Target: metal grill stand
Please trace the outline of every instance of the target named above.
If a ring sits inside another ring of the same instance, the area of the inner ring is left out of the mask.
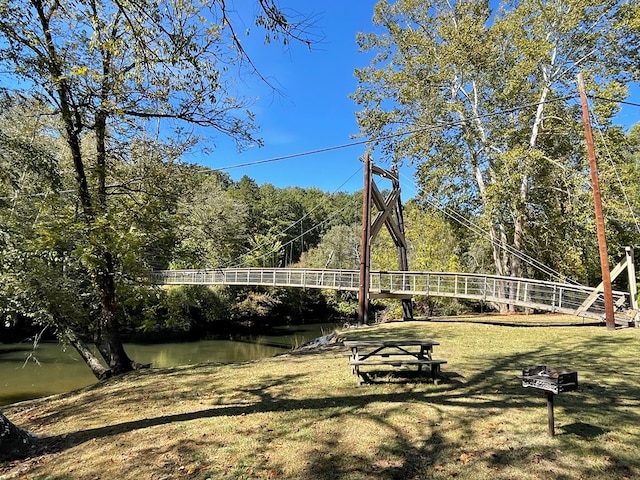
[[[578,389],[578,383],[577,372],[569,370],[565,368],[549,368],[545,366],[531,366],[523,368],[521,378],[523,387],[529,387],[544,391],[546,395],[548,416],[548,432],[549,436],[555,436],[554,399],[555,395],[561,393]]]

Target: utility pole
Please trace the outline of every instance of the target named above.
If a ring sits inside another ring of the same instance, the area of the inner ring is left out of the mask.
[[[369,300],[370,266],[370,246],[371,224],[371,193],[372,171],[372,161],[369,153],[367,153],[364,160],[364,181],[363,196],[362,219],[362,231],[360,251],[359,290],[358,295],[358,325],[366,325],[368,321]]]
[[[605,318],[607,330],[615,330],[615,323],[611,282],[608,258],[606,239],[598,174],[594,145],[590,121],[589,112],[584,82],[582,75],[578,73],[577,80],[582,108],[582,112],[590,169],[595,211],[597,233],[602,276],[605,310]]]

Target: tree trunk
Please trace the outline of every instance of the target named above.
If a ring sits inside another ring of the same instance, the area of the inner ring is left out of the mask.
[[[82,209],[83,220],[89,233],[95,229],[96,215],[105,212],[107,199],[106,190],[106,113],[100,109],[96,115],[94,129],[96,136],[96,166],[93,170],[97,177],[97,205],[91,195],[82,150],[82,132],[87,127],[73,97],[69,82],[62,72],[60,56],[51,33],[50,23],[51,13],[60,6],[56,4],[48,12],[45,3],[41,0],[33,0],[43,32],[49,70],[56,87],[56,94],[64,127],[65,137],[73,162],[80,204]],[[102,301],[102,310],[98,323],[94,328],[95,344],[110,368],[106,370],[84,345],[73,335],[69,340],[99,379],[112,374],[125,373],[137,367],[126,354],[119,335],[119,328],[116,316],[116,301],[113,258],[108,249],[98,249],[94,252],[104,265],[94,267],[94,284]],[[110,59],[107,52],[104,62],[103,68],[108,68]],[[106,101],[107,95],[103,90],[101,100]]]
[[[35,438],[27,432],[17,427],[7,419],[0,410],[0,462],[26,457],[35,450]]]
[[[103,366],[99,360],[83,341],[79,339],[73,331],[69,329],[65,329],[62,336],[72,345],[92,371],[92,372],[99,381],[110,377],[112,374],[111,370]]]
[[[139,367],[139,365],[131,360],[125,352],[115,321],[114,316],[108,312],[103,312],[100,321],[100,327],[95,339],[95,344],[101,355],[109,365],[111,374],[117,375],[129,372]]]
[[[117,305],[115,284],[113,279],[114,273],[113,259],[109,251],[102,254],[104,260],[105,268],[99,269],[97,277],[97,286],[101,297],[102,309],[95,339],[95,344],[111,370],[112,374],[116,375],[128,372],[138,367],[128,356],[125,351],[119,332],[119,326],[116,314]]]

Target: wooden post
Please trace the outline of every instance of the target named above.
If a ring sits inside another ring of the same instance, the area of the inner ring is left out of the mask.
[[[630,308],[634,313],[633,322],[636,327],[640,327],[640,314],[638,302],[638,296],[634,258],[634,248],[628,245],[625,249],[626,255],[629,286],[630,298]]]
[[[409,271],[406,240],[402,240],[398,246],[399,269],[402,271]],[[399,195],[397,201],[394,207],[396,218],[400,232],[404,236],[405,230],[402,203]],[[403,315],[403,320],[413,320],[413,304],[411,298],[405,298],[401,299]],[[394,189],[400,190],[399,171],[396,163],[392,167],[391,171],[394,176],[392,183]],[[409,287],[407,279],[403,283],[403,289],[407,289]]]
[[[545,392],[547,400],[548,420],[548,432],[549,436],[555,436],[555,430],[554,407],[554,392]]]
[[[635,268],[634,259],[634,248],[628,245],[625,249],[627,264],[628,279],[629,283],[630,301],[630,306],[632,310],[637,311],[639,307],[638,304],[638,294],[637,289]]]
[[[582,112],[590,169],[595,211],[598,242],[602,276],[605,308],[605,318],[607,330],[615,330],[615,322],[610,274],[605,231],[596,159],[589,115],[588,105],[585,90],[584,81],[581,74],[578,74],[577,81],[582,107]]]
[[[364,187],[363,195],[361,252],[360,258],[359,313],[358,324],[366,324],[368,315],[370,280],[370,251],[371,245],[384,225],[386,227],[397,248],[400,271],[408,271],[407,245],[405,236],[400,189],[400,185],[397,165],[393,165],[391,172],[374,165],[368,153],[365,159]],[[392,192],[385,198],[373,179],[374,174],[392,181]],[[409,320],[413,319],[412,303],[411,298],[402,297],[403,320]],[[374,205],[378,211],[375,220],[371,219],[372,209]],[[409,287],[406,276],[403,280],[403,289]]]
[[[370,243],[371,221],[371,193],[372,171],[371,166],[372,162],[369,153],[367,153],[364,162],[364,182],[363,195],[362,218],[362,230],[360,250],[359,292],[358,293],[358,325],[366,325],[368,321],[370,276]]]

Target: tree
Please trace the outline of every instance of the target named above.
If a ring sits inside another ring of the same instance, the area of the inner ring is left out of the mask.
[[[360,256],[360,235],[362,227],[358,224],[353,224],[349,225],[337,225],[333,227],[323,236],[321,241],[316,247],[309,250],[303,258],[301,263],[308,268],[322,268],[352,270],[356,270],[359,268]]]
[[[363,133],[372,138],[382,151],[399,161],[417,162],[418,178],[424,195],[444,208],[453,206],[478,222],[489,234],[495,274],[521,276],[528,270],[522,259],[536,243],[537,225],[544,223],[543,232],[553,228],[555,218],[568,218],[572,225],[581,221],[575,201],[583,198],[582,175],[587,173],[577,106],[566,97],[575,95],[574,79],[579,70],[589,78],[592,94],[624,96],[629,60],[637,54],[626,41],[634,32],[631,22],[622,23],[622,15],[632,2],[601,2],[590,0],[510,1],[494,12],[486,0],[430,1],[403,0],[392,3],[383,0],[375,6],[374,22],[381,32],[359,36],[361,49],[377,53],[369,67],[355,71],[360,85],[352,97],[363,107],[357,117]],[[615,111],[600,103],[603,125]],[[558,229],[557,238],[574,234]],[[559,265],[566,273],[570,264]]]
[[[246,205],[247,211],[246,219],[247,223],[245,228],[250,235],[256,233],[259,229],[261,217],[260,206],[260,200],[261,196],[259,187],[255,181],[246,175],[243,175],[243,177],[229,188],[229,193],[231,197]]]
[[[18,428],[7,419],[0,410],[0,462],[19,457],[27,456],[32,450],[34,443],[34,438],[27,432]]]
[[[60,335],[76,348],[98,378],[127,372],[139,366],[127,356],[120,337],[122,299],[144,279],[135,267],[146,264],[130,260],[149,257],[168,246],[163,235],[160,242],[147,239],[148,214],[168,204],[153,201],[154,192],[166,186],[154,175],[175,161],[175,154],[193,145],[195,136],[181,128],[182,123],[206,128],[234,138],[240,146],[254,139],[254,123],[247,102],[234,93],[231,83],[238,74],[257,73],[235,30],[236,22],[224,1],[192,2],[141,1],[126,3],[115,1],[60,2],[55,0],[7,0],[0,2],[0,76],[4,88],[34,101],[40,109],[39,115],[52,118],[45,136],[63,147],[52,153],[16,138],[2,137],[11,164],[18,150],[29,153],[28,159],[45,159],[47,170],[24,169],[24,174],[1,175],[0,186],[10,193],[2,201],[9,218],[17,218],[11,200],[23,197],[30,180],[37,181],[34,206],[27,221],[11,221],[13,239],[1,232],[2,267],[0,306],[35,316],[58,327]],[[259,0],[255,22],[272,40],[309,42],[306,20],[292,22],[273,0]],[[2,454],[22,451],[20,443],[26,438],[1,414]],[[140,147],[157,136],[164,137],[159,158],[147,155],[151,162],[140,161]],[[73,173],[72,195],[52,183],[68,165]],[[87,338],[94,343],[106,367],[83,344]],[[40,205],[47,213],[46,228],[41,228]],[[50,295],[60,287],[60,296]]]
[[[189,268],[206,268],[226,266],[240,255],[247,231],[248,206],[232,197],[212,172],[200,172],[200,179],[190,192],[186,192],[181,200],[177,214],[179,218],[181,239],[173,260],[172,265],[179,268],[184,265]]]
[[[251,114],[245,111],[247,102],[238,98],[229,83],[237,73],[255,70],[235,30],[233,18],[225,2],[139,2],[96,1],[63,3],[49,0],[8,0],[0,3],[0,65],[4,83],[33,97],[58,118],[59,134],[65,147],[62,157],[68,158],[74,173],[75,198],[62,207],[78,210],[74,222],[75,250],[81,253],[90,283],[84,286],[96,302],[87,308],[91,321],[86,325],[94,343],[107,364],[107,371],[93,372],[102,376],[123,373],[137,367],[124,350],[119,333],[118,288],[123,262],[114,252],[115,235],[112,201],[123,192],[111,184],[117,180],[117,169],[133,157],[132,140],[149,130],[149,120],[165,121],[167,129],[184,123],[212,129],[236,139],[239,145],[252,140],[254,127]],[[292,23],[272,0],[260,1],[256,23],[273,39],[307,41],[304,23]],[[185,148],[192,143],[189,137],[183,141],[172,141],[176,148]],[[184,132],[178,128],[176,139]]]
[[[0,250],[0,310],[5,318],[27,318],[35,324],[50,325],[62,340],[74,346],[99,379],[112,374],[84,343],[93,339],[92,322],[101,303],[92,286],[91,266],[94,259],[82,247],[84,240],[84,225],[78,221],[75,205],[68,202],[72,181],[66,157],[58,155],[57,140],[47,133],[53,126],[47,122],[55,117],[41,115],[42,107],[15,99],[6,103],[0,121],[4,133],[0,139],[3,155],[1,159],[4,182],[1,189],[5,205],[0,208],[0,220],[4,228]],[[110,249],[114,259],[117,294],[120,300],[116,313],[118,322],[131,327],[131,313],[144,308],[140,299],[150,295],[150,286],[141,281],[160,258],[167,258],[174,235],[171,215],[184,184],[182,169],[170,162],[172,155],[167,147],[156,142],[138,140],[132,143],[130,159],[113,169],[110,202],[103,215],[101,231],[90,236],[92,242],[100,241]],[[164,182],[158,181],[161,173]]]
[[[625,134],[621,128],[614,129],[609,128],[603,136],[599,124],[595,136],[596,154],[599,159],[599,168],[602,187],[602,192],[606,199],[607,228],[610,250],[618,253],[619,256],[624,255],[624,247],[636,244],[640,228],[640,124],[636,124]]]

